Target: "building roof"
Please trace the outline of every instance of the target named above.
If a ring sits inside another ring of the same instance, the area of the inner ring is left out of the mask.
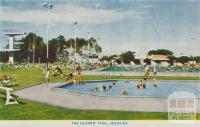
[[[162,55],[150,55],[152,56],[147,56],[147,58],[148,58],[155,61],[168,61],[170,60],[166,57],[168,56]]]

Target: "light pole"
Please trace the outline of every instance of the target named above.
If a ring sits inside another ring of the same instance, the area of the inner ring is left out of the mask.
[[[77,53],[77,46],[76,48],[77,44],[76,45],[77,41],[76,37],[77,39],[76,35],[76,31],[77,21],[75,21],[74,24],[74,31],[75,43],[75,53]]]
[[[87,47],[88,51],[87,60],[87,64],[89,64],[89,60],[90,48],[90,43],[89,45],[90,39],[90,31],[88,31],[88,43]]]
[[[32,46],[33,54],[32,58],[33,56],[33,61],[32,61],[34,66],[35,63],[35,50],[36,46],[35,48],[36,43],[35,45],[36,41],[35,43],[36,36],[37,35],[33,34],[33,45]]]
[[[48,41],[49,37],[48,33],[49,35],[49,21],[50,23],[49,18],[49,10],[53,8],[53,5],[50,3],[45,3],[43,4],[44,8],[47,8],[48,12],[47,16],[48,14],[47,21],[47,27],[46,31],[47,41],[46,39],[47,46],[47,50],[46,63],[46,69],[48,69],[49,53],[48,49],[49,51],[49,46]]]
[[[77,21],[75,21],[74,24],[74,35],[75,45],[74,58],[74,68],[76,71],[76,59],[77,55],[76,57],[77,49],[77,41],[76,37],[77,39],[76,35],[76,31]]]

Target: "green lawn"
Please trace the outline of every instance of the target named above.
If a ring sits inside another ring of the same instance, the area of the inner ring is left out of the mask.
[[[152,113],[139,112],[111,111],[91,110],[87,110],[69,109],[58,107],[40,103],[23,100],[19,99],[20,104],[18,105],[11,105],[7,106],[1,105],[0,110],[0,120],[98,120],[112,120],[116,119],[121,120],[144,119],[158,119],[160,120],[167,119],[167,113],[156,113],[150,112]],[[0,96],[0,102],[1,104],[5,102],[4,98],[1,94]]]
[[[30,68],[26,69],[19,69],[11,70],[11,71],[9,70],[5,72],[0,71],[0,77],[1,77],[6,74],[6,75],[12,77],[15,81],[16,79],[16,86],[13,88],[16,89],[21,88],[32,85],[36,83],[43,82],[44,79],[42,75],[42,71],[38,69]]]
[[[69,109],[53,106],[41,103],[26,100],[22,99],[17,100],[21,103],[18,105],[12,105],[6,106],[4,105],[5,101],[5,93],[0,92],[0,120],[45,120],[49,119],[58,120],[70,119],[79,120],[85,119],[90,120],[95,120],[99,119],[99,120],[103,119],[108,120],[115,120],[113,119],[122,120],[145,119],[151,119],[162,120],[167,119],[167,113],[145,112],[133,112],[117,111],[113,111],[91,110],[87,110]],[[18,69],[10,71],[4,72],[0,72],[0,76],[3,76],[5,74],[12,77],[12,78],[16,80],[16,84],[17,84],[14,88],[14,89],[18,89],[32,85],[36,83],[43,82],[43,80],[42,71],[38,69],[29,68],[27,69]],[[106,76],[85,76],[84,79],[87,80],[92,80],[115,79],[138,79],[143,77],[137,76],[125,76],[127,77],[113,76],[110,77]],[[161,79],[170,80],[170,79],[177,80],[200,80],[199,76],[195,78],[193,77],[157,77],[157,79]],[[53,77],[52,79],[51,77],[51,82],[64,82],[63,77]],[[198,114],[197,118],[200,119],[200,114]]]

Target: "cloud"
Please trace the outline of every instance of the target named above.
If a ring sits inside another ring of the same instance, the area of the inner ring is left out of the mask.
[[[55,6],[52,10],[51,8],[49,15],[51,24],[52,23],[71,23],[75,21],[77,21],[83,23],[102,24],[114,22],[122,20],[127,19],[131,20],[142,19],[143,17],[142,13],[133,11],[120,11],[115,9],[115,10],[96,9],[86,8],[69,4],[63,4],[65,5],[61,5]],[[2,7],[1,9],[0,16],[0,21],[9,21],[19,23],[24,23],[41,24],[45,24],[47,23],[47,19],[48,11],[44,9],[38,10],[19,10],[15,8],[6,7]]]

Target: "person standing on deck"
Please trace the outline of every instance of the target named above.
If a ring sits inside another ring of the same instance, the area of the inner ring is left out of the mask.
[[[49,68],[48,68],[45,75],[45,80],[47,87],[48,85],[48,84],[50,77],[50,72]]]

